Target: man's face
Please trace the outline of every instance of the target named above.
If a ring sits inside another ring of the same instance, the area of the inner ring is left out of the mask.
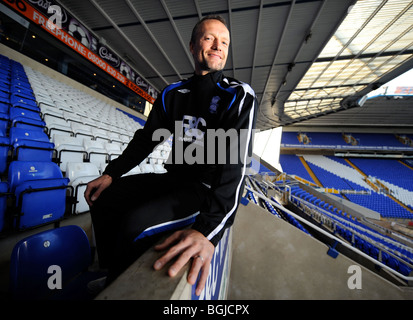
[[[210,19],[203,22],[197,35],[194,43],[190,43],[190,50],[194,58],[195,66],[195,73],[199,75],[204,75],[210,72],[218,71],[224,68],[227,58],[230,40],[229,32],[225,25],[219,21],[214,19]]]

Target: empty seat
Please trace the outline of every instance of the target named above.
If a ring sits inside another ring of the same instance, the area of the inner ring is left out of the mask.
[[[139,165],[135,167],[123,175],[125,176],[137,174],[141,174],[142,172]]]
[[[87,271],[92,261],[90,245],[86,232],[78,226],[70,225],[41,232],[24,238],[15,245],[11,255],[10,264],[10,285],[11,295],[14,300],[27,299],[34,300],[55,299],[89,299],[91,298],[87,292],[87,283],[92,280],[102,276],[102,273],[93,272]]]
[[[40,225],[59,220],[64,216],[66,207],[66,190],[68,183],[68,179],[63,177],[62,173],[58,165],[52,162],[32,161],[11,161],[8,172],[8,181],[10,188],[10,192],[14,193],[15,197],[15,206],[16,216],[13,222],[13,226],[18,229],[24,229]]]
[[[154,164],[153,165],[154,172],[159,174],[166,173],[167,171],[162,164],[158,163]]]
[[[107,162],[108,154],[107,152],[103,141],[93,140],[84,139],[84,143],[85,151],[87,152],[89,161],[90,162],[94,163],[99,167],[103,164]]]
[[[92,127],[92,132],[95,139],[95,140],[99,141],[110,142],[111,140],[108,134],[108,131],[106,130],[94,127]]]
[[[10,141],[8,137],[0,137],[0,174],[4,173],[7,169],[8,160],[8,156],[10,148]]]
[[[119,143],[114,142],[110,143],[105,143],[105,147],[106,151],[109,156],[109,160],[112,160],[116,158],[120,155],[122,154],[121,144]]]
[[[148,163],[146,159],[139,165],[139,166],[142,173],[154,173],[155,171],[155,170],[152,164]]]
[[[17,127],[31,129],[31,130],[35,129],[43,131],[45,130],[46,124],[43,120],[38,120],[29,118],[21,117],[16,117],[11,120],[11,127]]]
[[[73,135],[72,129],[70,125],[66,120],[59,117],[54,116],[50,114],[45,114],[43,118],[46,124],[47,130],[48,130],[48,134],[51,138],[56,133],[60,134],[69,135],[69,136]]]
[[[122,143],[122,140],[119,134],[115,132],[109,131],[108,134],[109,139],[110,137],[111,142],[117,142]]]
[[[73,186],[74,192],[74,198],[76,201],[72,211],[75,214],[77,214],[89,211],[89,206],[86,201],[84,197],[84,191],[85,193],[87,183],[101,176],[99,170],[94,163],[81,162],[81,163],[72,162],[67,163],[66,176],[70,180],[69,185]]]
[[[57,153],[58,162],[60,167],[63,172],[66,170],[67,164],[69,162],[83,162],[87,156],[87,153],[83,145],[83,137],[75,137],[57,134],[53,135],[53,139]]]
[[[8,187],[8,183],[6,182],[0,182],[0,233],[3,229],[5,224],[5,215],[7,207]]]
[[[90,126],[76,122],[71,122],[71,128],[74,135],[79,137],[80,136],[86,137],[91,139],[93,138],[93,134]]]
[[[13,149],[13,160],[32,161],[51,161],[53,157],[54,144],[50,142],[48,137],[46,133],[42,131],[16,127],[10,128],[10,143]]]
[[[10,120],[12,120],[16,118],[23,119],[27,118],[33,120],[42,121],[41,117],[39,112],[29,110],[17,107],[11,107],[9,111]]]
[[[9,127],[9,122],[10,124],[9,118],[9,114],[7,113],[1,112],[1,109],[0,112],[0,131],[5,133]],[[1,107],[1,102],[0,105]]]

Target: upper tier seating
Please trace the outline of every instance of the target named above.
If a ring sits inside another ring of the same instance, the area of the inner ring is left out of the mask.
[[[304,155],[303,157],[312,171],[325,188],[333,188],[339,190],[367,191],[371,194],[346,194],[347,199],[360,205],[380,213],[383,217],[390,218],[413,219],[413,213],[400,205],[384,194],[379,194],[366,182],[364,177],[341,158],[315,155]],[[391,191],[391,195],[407,206],[411,208],[413,203],[413,193],[408,189],[413,187],[413,171],[395,160],[373,159],[349,159],[370,175],[374,175],[382,179],[381,181],[387,185]],[[292,175],[296,174],[301,177],[309,176],[300,162],[297,156],[291,155],[281,155],[280,161],[285,172]],[[402,184],[405,188],[401,188]]]
[[[360,133],[354,132],[342,134],[341,133],[321,132],[308,132],[304,133],[298,132],[282,132],[281,145],[283,147],[319,148],[336,149],[344,149],[348,148],[353,149],[370,149],[393,150],[397,149],[404,150],[413,150],[413,145],[405,144],[398,139],[397,135],[393,134],[367,133]]]

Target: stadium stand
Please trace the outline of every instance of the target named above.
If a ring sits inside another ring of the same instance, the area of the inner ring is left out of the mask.
[[[14,198],[13,204],[5,207],[2,202],[2,232],[32,228],[57,221],[72,213],[79,213],[89,211],[82,196],[85,183],[102,172],[108,161],[120,155],[135,132],[143,123],[110,105],[85,93],[5,56],[0,56],[0,92],[2,133],[0,150],[2,155],[0,168],[3,178],[1,199]],[[169,151],[165,143],[140,165],[150,166],[151,172],[164,173],[163,166]],[[56,199],[56,203],[42,200],[42,194],[49,199]],[[138,166],[133,172],[142,172]],[[29,192],[24,190],[28,188],[34,189]],[[47,207],[44,203],[50,203],[51,207]]]
[[[413,240],[409,232],[395,235],[391,232],[392,228],[383,228],[376,222],[388,220],[396,227],[397,221],[409,221],[413,219],[411,207],[413,180],[413,172],[408,161],[380,158],[346,158],[329,155],[313,154],[296,154],[280,154],[281,173],[276,170],[270,176],[267,170],[259,170],[256,176],[249,176],[247,200],[269,211],[279,218],[284,218],[282,207],[289,208],[312,224],[296,223],[298,217],[290,214],[295,221],[284,219],[301,230],[320,238],[311,226],[313,224],[344,241],[353,248],[360,251],[355,255],[348,252],[349,256],[356,259],[361,254],[367,255],[373,262],[374,268],[379,269],[385,266],[391,269],[407,284],[413,270]],[[390,140],[383,140],[383,135],[353,135],[368,144],[385,148],[388,144],[396,148],[401,146],[393,135],[384,135]],[[333,140],[335,145],[339,143],[338,138],[340,134],[325,134],[324,141],[321,133],[310,133],[305,136],[311,144],[315,142],[323,149],[330,148]],[[283,137],[285,144],[299,144],[298,133],[287,132]],[[336,258],[338,252],[336,248],[338,242],[321,237],[331,247],[327,253]],[[277,214],[273,213],[277,207]],[[375,140],[378,136],[381,140]]]

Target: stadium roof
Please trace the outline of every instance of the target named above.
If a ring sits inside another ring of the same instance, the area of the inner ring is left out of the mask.
[[[142,78],[159,91],[169,84],[192,75],[193,64],[188,45],[193,26],[203,16],[213,13],[222,14],[229,24],[232,37],[229,57],[225,71],[227,75],[251,84],[257,94],[260,108],[257,126],[261,130],[281,126],[304,123],[325,126],[331,124],[328,115],[337,117],[335,121],[342,124],[350,119],[346,116],[350,109],[360,106],[359,100],[368,93],[413,67],[413,1],[405,0],[237,0],[195,0],[191,1],[171,0],[64,0],[62,5],[136,70]],[[357,118],[352,112],[351,117],[364,125],[390,125],[394,123],[401,127],[411,125],[412,120],[402,114],[409,113],[407,99],[386,99],[382,97],[376,107],[370,98],[363,107],[369,105],[370,114],[363,118]],[[391,111],[396,107],[401,110],[399,114]],[[379,112],[388,109],[385,117]]]

